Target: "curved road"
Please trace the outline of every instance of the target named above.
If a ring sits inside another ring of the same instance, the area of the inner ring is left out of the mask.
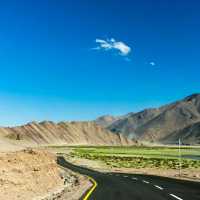
[[[67,162],[63,157],[58,157],[58,163],[62,166],[85,175],[87,175],[95,179],[98,185],[94,192],[93,192],[89,198],[89,200],[200,200],[200,183],[196,182],[186,181],[156,176],[127,174],[117,173],[102,173],[89,169],[82,167],[76,166],[72,164]]]

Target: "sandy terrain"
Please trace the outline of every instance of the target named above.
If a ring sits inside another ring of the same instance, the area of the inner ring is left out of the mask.
[[[47,200],[50,196],[60,194],[56,199],[60,199],[64,196],[71,197],[69,199],[75,199],[82,195],[90,186],[90,183],[87,178],[74,173],[69,170],[64,170],[59,167],[56,162],[56,158],[54,154],[48,152],[43,150],[37,150],[28,149],[15,152],[0,153],[0,199],[17,200],[25,200],[29,199],[40,200],[42,199]]]
[[[24,149],[23,145],[21,146],[20,146],[16,144],[15,145],[15,141],[12,141],[5,138],[1,138],[0,136],[0,152],[8,152],[20,150]]]
[[[114,169],[109,170],[115,172],[130,173],[137,174],[154,175],[168,177],[180,179],[182,179],[194,181],[199,181],[200,183],[200,173],[199,169],[185,169],[181,171],[181,177],[179,176],[179,172],[178,170],[170,169],[161,169],[157,168],[153,169],[154,168],[136,169],[131,169],[123,168],[117,169],[118,168]]]

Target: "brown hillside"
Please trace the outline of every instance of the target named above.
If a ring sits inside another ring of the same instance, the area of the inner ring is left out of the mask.
[[[33,122],[25,125],[11,128],[7,127],[8,128],[0,128],[0,136],[6,138],[19,144],[36,144],[40,145],[51,144],[57,144],[78,145],[131,145],[135,142],[126,138],[126,137],[119,134],[115,134],[109,131],[98,125],[94,122],[64,122],[56,123],[48,121],[45,121],[40,123]]]
[[[112,123],[108,128],[110,130],[114,132],[120,133],[129,137],[130,138],[135,138],[141,140],[157,142],[165,142],[176,143],[178,138],[184,139],[186,143],[190,143],[194,144],[195,143],[199,144],[199,138],[198,134],[196,134],[200,132],[200,127],[196,125],[194,126],[192,125],[200,121],[200,94],[194,94],[181,100],[161,107],[156,109],[147,109],[137,113],[133,113],[122,118]]]

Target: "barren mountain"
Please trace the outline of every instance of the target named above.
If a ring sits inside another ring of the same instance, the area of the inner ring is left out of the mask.
[[[186,133],[187,135],[189,130],[194,129],[193,124],[200,122],[200,94],[194,94],[179,101],[167,105],[156,109],[147,109],[138,113],[133,114],[125,117],[116,121],[107,128],[114,132],[121,133],[130,137],[131,138],[136,138],[141,140],[154,141],[160,141],[164,142],[165,140],[173,142],[177,141],[177,136],[182,138]],[[195,141],[196,136],[191,134],[186,139],[185,137],[185,142]],[[195,126],[195,133],[200,131],[199,126]]]
[[[196,122],[198,123],[195,123],[191,125],[187,126],[187,127],[174,132],[165,138],[163,140],[164,143],[174,143],[174,141],[178,141],[179,138],[181,138],[182,142],[186,144],[188,143],[191,144],[200,144],[200,122]]]
[[[96,124],[103,126],[103,127],[107,127],[119,119],[120,119],[120,117],[116,117],[109,115],[105,115],[103,116],[102,116],[98,118],[95,120]]]
[[[130,140],[123,136],[119,134],[115,134],[109,131],[98,125],[94,122],[64,122],[56,123],[49,121],[45,121],[37,124],[36,122],[29,123],[23,126],[14,127],[10,128],[9,127],[5,128],[0,128],[0,134],[2,138],[6,138],[6,140],[15,141],[15,144],[21,144],[26,145],[33,144],[37,145],[46,144],[57,144],[80,145],[130,145],[134,143],[134,141]]]
[[[158,109],[147,109],[138,113],[134,113],[127,115],[122,118],[118,120],[117,120],[111,124],[108,128],[109,129],[114,132],[118,133],[122,133],[130,137],[137,137],[137,133],[135,132],[137,128],[148,122],[148,121],[152,119],[159,114],[160,114],[160,110]]]

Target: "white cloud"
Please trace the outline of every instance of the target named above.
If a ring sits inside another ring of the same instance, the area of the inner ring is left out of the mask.
[[[155,66],[157,64],[155,62],[151,62],[149,63],[151,66]]]
[[[100,39],[96,39],[95,42],[99,45],[96,47],[92,49],[101,50],[99,49],[108,50],[116,50],[118,51],[120,55],[125,56],[126,56],[131,52],[131,48],[123,42],[121,41],[117,41],[113,38],[109,39],[105,39],[107,40]]]

